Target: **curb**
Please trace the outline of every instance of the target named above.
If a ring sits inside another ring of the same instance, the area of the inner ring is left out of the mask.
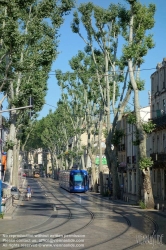
[[[3,219],[13,219],[14,215],[14,213],[16,210],[20,205],[23,200],[24,194],[23,189],[24,191],[25,185],[27,182],[25,179],[24,181],[22,189],[21,187],[22,191],[20,197],[21,197],[18,201],[18,203],[13,205],[12,206],[9,212],[5,213],[4,212]]]

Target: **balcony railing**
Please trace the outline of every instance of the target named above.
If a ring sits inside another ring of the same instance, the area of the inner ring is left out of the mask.
[[[166,162],[166,153],[154,153],[150,154],[150,156],[154,162]]]
[[[157,116],[156,118],[152,118],[153,123],[156,124],[156,129],[161,129],[165,127],[166,127],[166,113],[165,112],[161,110],[157,110],[156,112]]]

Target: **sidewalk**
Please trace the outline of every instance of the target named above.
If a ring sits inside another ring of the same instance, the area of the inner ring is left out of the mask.
[[[51,205],[45,196],[43,190],[39,189],[37,182],[32,181],[34,180],[28,179],[28,184],[30,183],[31,186],[34,191],[34,193],[31,200],[28,201],[25,195],[26,193],[26,185],[25,183],[24,188],[21,189],[21,195],[19,200],[14,200],[13,206],[11,208],[9,212],[4,214],[4,218],[0,220],[1,225],[0,230],[0,234],[7,233],[5,234],[10,234],[14,232],[18,231],[21,233],[27,229],[25,228],[33,228],[41,224],[42,224],[50,219],[53,220],[53,217],[51,218],[51,215],[57,213],[52,210]]]
[[[103,199],[117,203],[124,204],[132,206],[135,205],[133,206],[138,206],[139,209],[140,207],[137,203],[136,205],[136,201],[130,196],[130,198],[126,200],[118,199],[114,200],[111,198],[110,200],[109,197],[105,197],[100,194],[101,193],[89,192],[90,195],[102,198]],[[155,205],[154,209],[144,209],[147,211],[152,211],[159,214],[164,216],[165,218],[166,216],[166,200],[163,201],[158,199],[155,199]],[[159,210],[157,209],[158,205],[156,204],[159,204]],[[162,205],[164,205],[164,209],[162,209]],[[143,208],[142,210],[144,210]]]
[[[18,206],[20,206],[20,205],[22,202],[23,198],[25,195],[25,191],[27,183],[26,178],[23,183],[21,188],[19,188],[20,192],[20,198],[19,200],[15,200],[14,198],[13,203],[12,205],[8,211],[4,213],[3,219],[12,219],[13,217],[13,215]]]

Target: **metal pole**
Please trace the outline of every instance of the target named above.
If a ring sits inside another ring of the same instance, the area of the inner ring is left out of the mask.
[[[0,113],[7,112],[14,110],[18,110],[22,109],[31,108],[33,107],[33,105],[29,105],[29,106],[20,107],[18,108],[14,108],[1,111],[3,110],[0,110]]]

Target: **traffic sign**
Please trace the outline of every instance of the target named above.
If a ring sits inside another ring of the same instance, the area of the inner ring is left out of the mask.
[[[107,162],[106,157],[102,157],[102,165],[107,165]],[[96,165],[99,165],[100,159],[99,157],[96,157],[95,162]]]

